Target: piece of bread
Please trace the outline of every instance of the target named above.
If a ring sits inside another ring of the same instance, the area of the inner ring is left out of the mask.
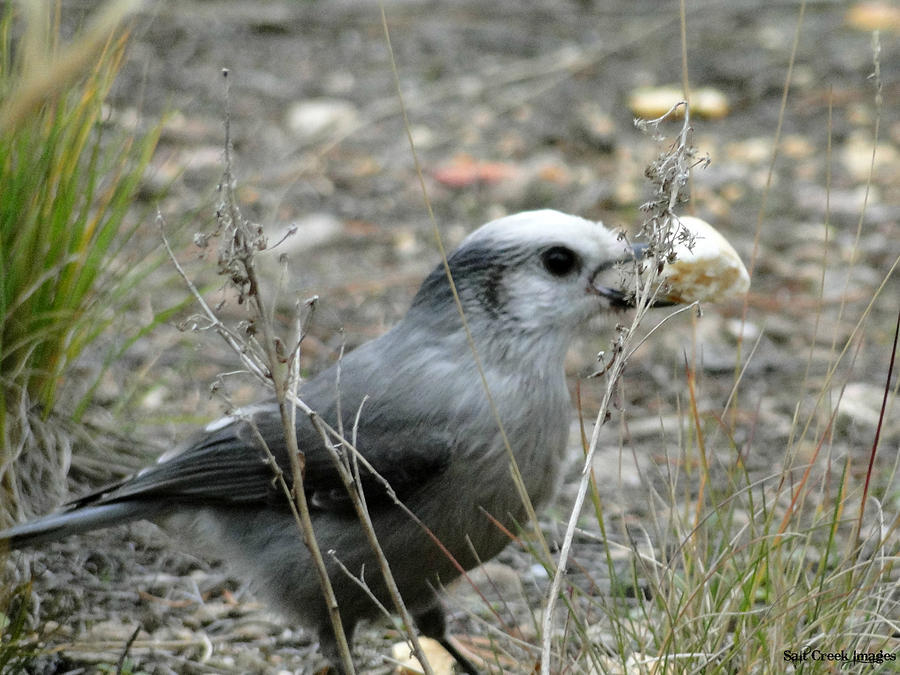
[[[687,243],[677,243],[674,248],[676,260],[663,266],[662,277],[665,282],[661,298],[675,303],[708,302],[720,302],[743,295],[749,289],[750,281],[747,270],[734,248],[718,231],[705,221],[691,216],[679,216],[680,224],[691,233],[693,241],[690,249]]]

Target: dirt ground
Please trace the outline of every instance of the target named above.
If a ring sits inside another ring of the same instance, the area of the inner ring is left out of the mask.
[[[823,387],[846,396],[830,445],[831,456],[857,458],[863,472],[881,401],[900,289],[894,276],[871,310],[853,362],[826,384],[833,338],[842,346],[900,252],[900,29],[896,15],[881,23],[881,106],[876,105],[872,35],[845,3],[810,3],[801,19],[799,2],[687,3],[687,55],[691,87],[711,87],[727,97],[728,112],[694,117],[695,146],[712,161],[693,175],[691,210],[722,230],[754,272],[745,320],[741,302],[706,307],[699,321],[682,314],[656,333],[635,356],[626,372],[620,407],[629,429],[625,452],[620,454],[618,424],[611,424],[595,465],[613,476],[602,493],[610,518],[638,525],[648,506],[640,475],[662,457],[661,445],[677,442],[685,393],[684,360],[697,358],[700,411],[719,414],[734,384],[734,370],[760,338],[743,376],[733,446],[720,437],[714,454],[743,453],[752,472],[767,473],[782,461],[796,409],[808,410]],[[111,123],[151,125],[167,114],[163,136],[134,217],[145,219],[135,251],[158,247],[153,210],[159,207],[181,258],[198,282],[216,288],[211,267],[190,244],[193,232],[211,230],[223,159],[223,68],[229,69],[231,121],[240,198],[248,215],[266,226],[272,237],[295,223],[299,233],[277,250],[290,253],[290,297],[321,298],[306,353],[311,371],[333,359],[343,339],[349,348],[380,333],[402,315],[419,281],[439,260],[404,127],[378,7],[359,0],[240,2],[215,0],[149,2],[134,23],[130,57],[112,100]],[[678,85],[682,79],[679,3],[650,0],[498,2],[405,0],[386,7],[397,72],[431,205],[449,247],[492,217],[532,208],[554,208],[635,230],[648,189],[643,170],[660,146],[634,127],[628,96],[640,86]],[[134,670],[150,673],[310,672],[323,665],[313,640],[267,613],[219,563],[175,552],[152,525],[137,524],[60,543],[6,563],[13,576],[32,572],[39,605],[33,609],[56,651],[34,662],[33,673],[113,672],[133,632],[141,628],[128,652]],[[91,418],[151,454],[172,446],[224,409],[208,390],[219,374],[235,370],[234,360],[211,333],[186,333],[166,324],[132,347],[104,380]],[[186,294],[169,265],[153,273],[113,342]],[[522,584],[533,601],[548,581],[527,554],[513,547],[490,566],[496,578]],[[571,355],[572,382],[590,370],[612,336],[614,317],[594,324]],[[391,672],[379,659],[398,634],[385,623],[361,632],[356,651],[367,672]],[[480,612],[465,588],[450,595],[454,633],[473,642],[485,629],[465,611]],[[881,434],[881,455],[887,462],[899,451],[900,415],[892,415]],[[571,488],[542,521],[551,540],[560,535]],[[262,395],[249,380],[228,376],[225,388],[237,403]],[[581,380],[583,410],[590,421],[602,391],[602,381]],[[63,2],[69,26],[84,20],[95,3]],[[795,35],[796,53],[783,119],[779,115]],[[103,477],[81,466],[77,489]],[[592,549],[586,542],[574,556],[590,568]],[[886,500],[900,501],[897,486],[879,486]],[[773,164],[773,141],[778,127],[782,138]]]

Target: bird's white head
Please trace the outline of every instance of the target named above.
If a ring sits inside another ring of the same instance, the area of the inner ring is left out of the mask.
[[[563,355],[577,326],[604,309],[627,306],[626,295],[619,290],[601,285],[600,278],[617,263],[632,257],[627,245],[601,224],[553,210],[538,210],[511,215],[487,223],[469,235],[449,257],[450,270],[476,344],[521,353],[539,351]],[[460,330],[460,322],[444,267],[440,264],[423,283],[407,317],[439,334]]]

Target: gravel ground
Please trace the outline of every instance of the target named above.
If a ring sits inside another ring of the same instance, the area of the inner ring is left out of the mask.
[[[744,335],[743,357],[761,336],[743,376],[733,446],[720,439],[712,453],[743,452],[752,475],[764,475],[782,460],[796,408],[807,411],[821,389],[847,385],[831,442],[831,457],[866,458],[877,419],[898,298],[896,277],[872,308],[853,364],[826,386],[833,337],[842,345],[900,251],[900,92],[898,24],[886,19],[881,33],[882,107],[876,106],[871,32],[855,26],[845,3],[810,2],[803,17],[777,160],[772,164],[773,143],[800,6],[798,2],[687,3],[687,51],[692,87],[711,87],[728,98],[728,111],[694,119],[695,145],[712,163],[694,172],[692,209],[721,229],[754,270],[744,325],[740,303],[706,307],[700,320],[679,315],[651,338],[629,365],[619,404],[630,436],[623,456],[612,424],[595,465],[613,476],[602,491],[608,514],[630,528],[648,514],[642,475],[666,458],[661,446],[677,443],[685,394],[684,354],[697,354],[700,411],[719,413],[733,386],[738,337]],[[185,265],[200,283],[217,283],[190,243],[193,232],[211,229],[223,145],[223,67],[230,70],[231,120],[240,198],[248,215],[276,234],[294,223],[300,232],[286,243],[296,297],[321,297],[306,356],[313,371],[332,358],[343,340],[349,348],[380,333],[403,313],[418,283],[438,259],[400,111],[378,9],[360,1],[239,3],[221,0],[171,0],[148,4],[135,22],[130,58],[115,93],[112,122],[152,124],[169,112],[160,146],[134,217],[146,219],[135,250],[157,246],[152,210],[160,207]],[[493,216],[547,206],[635,230],[649,189],[642,174],[660,146],[633,127],[629,96],[636,88],[681,82],[681,48],[678,3],[652,0],[496,2],[404,0],[386,9],[399,79],[431,204],[449,246]],[[264,611],[218,563],[172,552],[152,525],[138,524],[70,540],[7,562],[10,579],[33,573],[39,615],[55,651],[33,664],[35,673],[98,672],[115,665],[136,629],[129,652],[134,668],[150,673],[309,672],[322,665],[313,641]],[[164,326],[129,350],[102,385],[93,419],[148,453],[169,447],[223,410],[208,386],[234,362],[213,336]],[[523,551],[513,547],[489,568],[522,633],[546,580]],[[151,277],[133,314],[123,318],[123,333],[185,293],[165,265]],[[572,351],[573,386],[612,337],[612,322],[600,320]],[[386,624],[362,632],[356,651],[369,672],[390,672],[378,656],[398,634]],[[464,588],[450,599],[457,633],[474,645],[487,631],[465,611],[477,606]],[[882,456],[887,467],[900,443],[900,416],[892,415],[882,431]],[[573,489],[566,489],[543,523],[551,539],[558,537]],[[581,380],[583,409],[590,420],[603,390],[598,380]],[[236,403],[260,396],[251,384],[229,377],[226,390]],[[587,579],[599,563],[587,539],[575,551]],[[70,24],[82,20],[94,3],[63,2]],[[869,177],[876,124],[880,131],[871,182]],[[77,489],[99,477],[82,469]]]

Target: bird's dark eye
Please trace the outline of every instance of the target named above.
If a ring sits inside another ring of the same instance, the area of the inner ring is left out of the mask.
[[[543,253],[541,257],[544,268],[551,274],[558,277],[563,277],[568,275],[579,268],[580,264],[580,260],[577,254],[570,249],[562,246],[554,246]]]

